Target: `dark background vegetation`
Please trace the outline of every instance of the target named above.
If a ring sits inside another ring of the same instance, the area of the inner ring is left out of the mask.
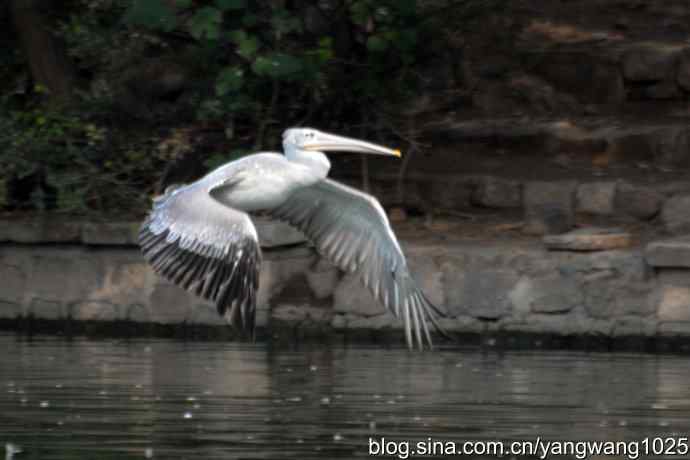
[[[484,15],[498,4],[490,1],[428,2],[421,6],[413,0],[301,0],[285,1],[215,0],[11,0],[0,7],[0,203],[0,210],[56,210],[76,213],[99,212],[141,214],[152,196],[169,183],[192,180],[208,169],[253,151],[280,148],[280,132],[287,127],[304,125],[403,145],[413,141],[405,135],[415,108],[408,103],[426,82],[419,70],[442,59],[448,35],[438,30],[455,31],[458,22]]]

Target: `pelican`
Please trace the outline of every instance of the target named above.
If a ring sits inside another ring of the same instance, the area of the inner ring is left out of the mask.
[[[284,131],[282,138],[284,153],[262,152],[243,157],[219,167],[195,182],[170,190],[154,200],[153,206],[139,233],[139,243],[144,256],[158,274],[215,304],[219,314],[224,315],[230,324],[253,334],[261,254],[257,233],[248,213],[262,211],[297,228],[310,239],[319,253],[343,271],[357,274],[378,301],[402,321],[408,348],[433,346],[427,322],[443,333],[436,318],[443,315],[416,285],[408,269],[405,258],[382,207],[374,197],[327,178],[331,164],[324,152],[353,152],[400,157],[401,152],[368,142],[307,128],[291,128]]]

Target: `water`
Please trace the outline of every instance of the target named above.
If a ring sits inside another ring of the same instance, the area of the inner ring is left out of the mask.
[[[400,349],[314,347],[301,350],[272,349],[267,344],[241,344],[155,340],[96,340],[41,337],[33,340],[6,334],[0,338],[0,448],[5,445],[7,459],[303,459],[368,458],[369,438],[407,441],[524,440],[615,440],[638,441],[655,436],[688,436],[690,432],[690,368],[687,357],[669,355],[562,352],[503,352],[474,350],[413,353]],[[379,458],[403,458],[401,449],[397,454]],[[461,458],[494,458],[468,455]],[[547,458],[577,458],[573,455]]]

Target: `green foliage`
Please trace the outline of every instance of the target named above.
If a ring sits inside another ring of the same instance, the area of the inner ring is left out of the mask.
[[[267,144],[277,147],[280,130],[300,122],[326,128],[345,124],[382,126],[376,121],[393,115],[419,87],[416,66],[434,49],[417,46],[431,34],[415,0],[373,0],[277,2],[266,0],[71,0],[57,13],[56,27],[79,74],[85,79],[72,106],[60,108],[47,106],[39,88],[19,96],[8,89],[0,93],[0,208],[24,206],[28,203],[13,203],[5,185],[23,178],[37,176],[45,185],[35,188],[31,207],[42,208],[53,193],[58,209],[76,211],[144,208],[167,163],[188,154],[196,156],[209,169]],[[187,69],[191,77],[175,92],[158,97],[154,87],[150,62],[165,55]],[[27,66],[16,54],[0,52],[1,60],[19,82],[28,74]],[[202,151],[196,151],[191,137],[179,133],[218,131],[221,135]]]
[[[289,9],[267,1],[219,0],[211,2],[185,2],[184,6],[158,0],[139,0],[131,5],[124,17],[127,23],[150,31],[171,30],[187,35],[207,50],[214,59],[208,63],[208,75],[214,75],[213,93],[202,93],[198,117],[205,120],[231,117],[250,126],[258,126],[266,118],[285,117],[290,124],[296,113],[278,113],[277,102],[294,108],[301,103],[303,113],[314,113],[314,107],[331,110],[333,101],[338,101],[340,111],[350,111],[362,106],[362,99],[394,100],[407,94],[414,86],[406,75],[407,70],[415,64],[417,56],[416,46],[419,29],[416,2],[412,0],[398,1],[358,0],[346,3],[344,9],[318,2],[308,5],[333,23],[340,22],[348,24],[361,45],[337,54],[333,46],[344,39],[333,31],[306,22],[304,9]],[[350,75],[351,87],[343,86],[342,75]],[[171,16],[177,18],[174,26],[170,21]],[[301,101],[294,95],[302,95]]]
[[[62,211],[81,212],[96,210],[133,210],[145,205],[147,200],[140,192],[143,180],[149,180],[161,163],[160,159],[138,149],[143,146],[115,140],[106,127],[91,122],[80,114],[37,107],[29,110],[9,112],[7,116],[0,118],[0,181],[6,185],[10,180],[20,180],[32,177],[43,185],[33,189],[29,202],[9,203],[6,186],[2,192],[0,205],[24,208],[44,209],[51,205],[46,193],[50,190],[55,199],[53,206]]]
[[[154,28],[159,28],[163,30],[172,30],[176,25],[176,20],[174,11],[169,8],[167,2],[163,0],[134,0],[127,12],[124,19],[128,22],[134,25],[139,25]],[[185,3],[191,4],[190,1]]]

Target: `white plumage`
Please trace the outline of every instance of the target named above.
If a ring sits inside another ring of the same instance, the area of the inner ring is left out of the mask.
[[[144,255],[157,272],[186,289],[215,302],[220,315],[226,315],[231,324],[253,333],[261,254],[256,231],[246,212],[263,211],[300,229],[310,238],[319,252],[342,270],[358,274],[377,299],[397,317],[402,316],[408,346],[432,344],[427,322],[431,322],[441,332],[435,317],[441,314],[417,287],[408,270],[405,258],[381,206],[374,197],[326,178],[331,165],[324,151],[344,151],[399,156],[399,152],[375,144],[305,128],[293,128],[285,131],[283,138],[284,155],[276,153],[257,153],[219,167],[194,183],[174,189],[154,201],[153,208],[140,231],[140,244]]]

